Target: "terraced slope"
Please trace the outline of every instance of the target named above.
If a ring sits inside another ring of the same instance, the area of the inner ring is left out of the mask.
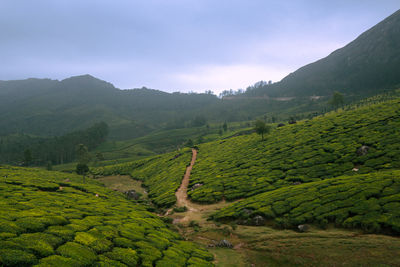
[[[343,176],[331,179],[286,187],[254,196],[238,202],[229,207],[225,208],[213,215],[215,220],[235,220],[241,224],[262,224],[271,219],[276,226],[287,228],[296,228],[299,224],[316,223],[323,227],[332,221],[337,226],[351,228],[360,228],[368,232],[383,232],[400,234],[400,170],[393,170],[350,176]]]
[[[179,188],[187,166],[191,160],[191,149],[183,149],[182,151],[174,152],[152,157],[138,161],[102,167],[95,169],[94,172],[99,175],[112,175],[114,174],[129,175],[135,179],[143,181],[143,185],[148,189],[148,195],[155,204],[161,207],[171,207],[176,201],[175,191]]]
[[[190,242],[184,241],[177,233],[170,230],[159,217],[147,211],[144,207],[126,199],[120,194],[104,188],[94,181],[90,181],[86,184],[80,184],[82,177],[68,174],[32,169],[8,167],[0,167],[0,266],[29,266],[33,265],[42,266],[213,266],[210,262],[213,258],[211,254]]]
[[[274,129],[266,138],[263,143],[256,134],[223,140],[200,145],[197,160],[192,171],[189,188],[197,183],[203,185],[188,192],[190,198],[195,201],[210,203],[219,201],[223,199],[231,200],[250,196],[288,186],[296,182],[305,183],[318,181],[343,175],[351,176],[357,173],[367,173],[378,170],[393,169],[400,169],[400,98],[381,103],[366,106],[352,110],[335,112],[306,121]],[[363,146],[367,146],[365,153],[356,153]]]

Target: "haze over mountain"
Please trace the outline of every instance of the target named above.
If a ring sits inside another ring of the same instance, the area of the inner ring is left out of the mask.
[[[250,93],[253,94],[275,96],[321,96],[332,95],[333,91],[338,91],[348,95],[362,95],[378,93],[385,90],[400,86],[400,10],[399,10],[378,24],[362,34],[356,39],[344,47],[335,51],[328,56],[322,59],[301,68],[287,76],[279,82],[269,86],[265,86]]]
[[[286,112],[298,113],[299,109],[292,108],[302,105],[308,107],[300,111],[317,111],[308,100],[275,101],[258,98],[246,98],[246,96],[311,96],[315,95],[330,96],[335,90],[348,95],[355,95],[362,97],[394,88],[400,84],[400,10],[392,15],[343,48],[336,51],[325,58],[301,68],[277,83],[248,90],[245,94],[235,100],[220,99],[211,93],[201,94],[168,93],[147,88],[128,90],[119,90],[111,84],[88,75],[76,76],[61,81],[46,79],[32,79],[12,81],[0,81],[0,135],[23,133],[45,136],[59,135],[86,128],[97,122],[104,121],[110,125],[110,137],[116,139],[132,138],[143,135],[161,127],[178,128],[185,127],[192,123],[196,117],[201,116],[207,120],[216,122],[249,120],[269,112],[281,113]]]

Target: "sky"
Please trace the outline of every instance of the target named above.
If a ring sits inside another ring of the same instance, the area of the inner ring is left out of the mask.
[[[300,67],[324,57],[355,39],[359,35],[399,9],[400,0],[335,0],[331,1],[311,0],[278,1],[274,0],[54,0],[0,0],[0,80],[26,79],[31,77],[56,79],[60,80],[77,75],[89,74],[112,83],[118,88],[125,89],[146,87],[171,92],[203,92],[210,89],[217,94],[223,90],[244,88],[261,80],[276,82]]]

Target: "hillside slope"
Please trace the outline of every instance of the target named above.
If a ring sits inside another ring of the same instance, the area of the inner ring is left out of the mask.
[[[188,194],[194,201],[211,203],[224,199],[231,200],[245,197],[287,186],[297,182],[305,183],[317,181],[338,176],[345,174],[350,175],[357,173],[368,173],[375,170],[400,168],[400,98],[381,103],[368,105],[353,110],[334,112],[312,119],[274,129],[266,137],[265,141],[255,134],[228,139],[200,145],[197,160],[192,172],[190,186],[197,184],[203,184]],[[364,145],[365,151],[361,149]]]
[[[79,176],[35,169],[8,167],[0,167],[0,266],[7,266],[64,266],[213,266],[210,262],[214,258],[211,254],[190,242],[183,241],[179,234],[170,230],[159,217],[149,212],[142,206],[126,199],[122,194],[114,192],[89,179],[88,183],[82,184]]]
[[[279,82],[271,85],[267,85],[257,89],[249,94],[276,96],[323,96],[332,95],[333,91],[338,91],[348,95],[367,95],[376,94],[386,89],[400,86],[400,10],[362,34],[356,39],[344,47],[335,51],[328,56],[311,64],[305,66],[290,74]]]
[[[129,163],[125,163],[101,167],[94,169],[93,172],[98,175],[113,175],[117,174],[124,175],[129,175],[137,180],[143,181],[143,185],[148,189],[149,196],[156,205],[162,207],[169,207],[174,204],[176,201],[175,191],[179,188],[187,166],[191,158],[191,150],[186,148],[182,150],[151,157],[141,160]]]
[[[352,228],[360,228],[368,232],[385,232],[399,235],[400,231],[400,170],[386,171],[350,176],[343,176],[305,184],[288,186],[270,192],[262,193],[239,202],[214,214],[213,218],[217,220],[237,220],[238,224],[263,225],[269,220],[273,220],[275,225],[282,228],[295,228],[299,225],[307,223],[315,223],[323,227],[332,222],[337,226]]]

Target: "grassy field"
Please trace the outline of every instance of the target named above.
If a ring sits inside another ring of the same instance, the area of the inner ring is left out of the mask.
[[[212,266],[213,256],[201,247],[190,242],[184,241],[178,233],[169,229],[160,217],[147,211],[145,206],[126,199],[122,194],[106,188],[97,181],[89,179],[83,185],[81,176],[35,169],[11,167],[0,167],[0,266],[29,266],[38,264],[38,266],[192,266]]]

